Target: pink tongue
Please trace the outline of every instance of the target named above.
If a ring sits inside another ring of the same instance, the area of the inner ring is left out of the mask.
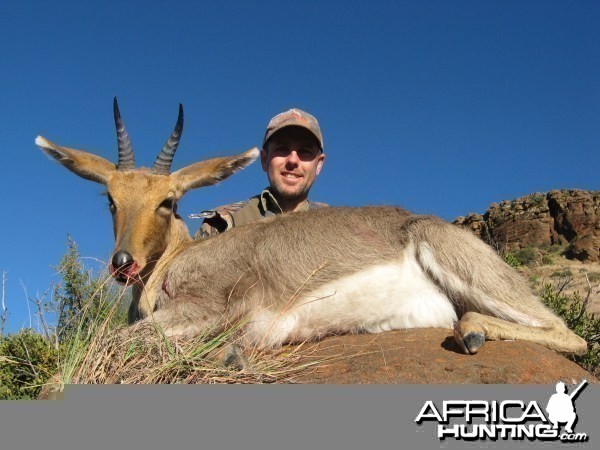
[[[138,274],[139,270],[139,265],[136,263],[138,262],[134,262],[125,273],[127,276],[132,277]]]
[[[139,265],[135,262],[126,270],[116,270],[111,263],[109,269],[112,274],[115,275],[121,274],[129,277],[133,277],[139,273]]]

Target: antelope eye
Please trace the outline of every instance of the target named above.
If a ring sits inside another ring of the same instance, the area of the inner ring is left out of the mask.
[[[109,209],[111,213],[111,214],[115,214],[117,208],[111,196],[109,194],[108,197],[109,205]]]

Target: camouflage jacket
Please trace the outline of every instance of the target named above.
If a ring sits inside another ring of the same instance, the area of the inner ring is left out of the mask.
[[[201,226],[195,234],[194,239],[206,238],[226,231],[234,227],[253,222],[282,213],[281,208],[267,187],[260,194],[245,201],[230,204],[219,207],[213,210],[203,211],[198,214],[193,214],[188,217],[193,218],[199,218],[203,219]],[[328,206],[327,204],[316,202],[309,202],[301,207],[301,211],[315,209]]]

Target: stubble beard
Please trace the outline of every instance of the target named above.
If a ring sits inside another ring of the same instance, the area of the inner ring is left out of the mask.
[[[295,201],[297,200],[301,201],[307,198],[309,189],[306,185],[300,187],[300,189],[296,189],[292,192],[287,191],[281,188],[280,182],[276,182],[271,184],[271,190],[273,194],[277,200],[291,201]]]

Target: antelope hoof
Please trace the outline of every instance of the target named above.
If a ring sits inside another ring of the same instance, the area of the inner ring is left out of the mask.
[[[460,322],[455,325],[454,332],[454,336],[457,343],[466,354],[476,354],[479,349],[484,345],[485,339],[485,333],[477,331],[464,332],[464,330],[461,330]]]
[[[485,337],[484,333],[478,332],[471,332],[464,336],[463,339],[464,344],[470,354],[476,354],[478,350],[482,347],[485,341]]]

